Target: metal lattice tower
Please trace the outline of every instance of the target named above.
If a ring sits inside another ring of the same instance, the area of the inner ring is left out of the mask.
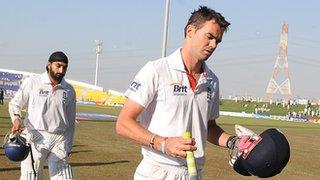
[[[269,82],[266,90],[266,94],[268,99],[272,99],[276,97],[281,98],[287,100],[291,99],[292,97],[291,85],[289,73],[288,58],[287,54],[288,36],[288,25],[285,21],[282,26],[282,31],[280,41],[279,53],[276,59],[271,78]]]

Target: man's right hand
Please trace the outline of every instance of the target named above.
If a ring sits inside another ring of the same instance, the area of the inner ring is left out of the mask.
[[[21,133],[23,131],[21,119],[20,117],[16,116],[14,120],[13,125],[11,131],[14,133],[18,132]]]
[[[165,150],[166,148],[166,154],[170,155],[171,156],[181,158],[185,158],[187,154],[185,153],[188,151],[194,151],[197,149],[195,145],[195,141],[193,138],[185,139],[181,137],[169,137],[166,141],[166,145]]]

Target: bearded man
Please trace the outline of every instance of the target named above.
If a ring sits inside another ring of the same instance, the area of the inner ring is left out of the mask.
[[[70,84],[65,81],[64,77],[66,73],[68,65],[68,58],[62,51],[57,51],[50,55],[46,68],[47,72],[39,75],[31,76],[25,79],[14,97],[9,104],[9,111],[13,125],[11,129],[12,133],[21,133],[21,136],[24,136],[31,146],[31,152],[27,158],[21,162],[21,173],[20,180],[44,179],[43,167],[48,160],[49,175],[51,180],[56,179],[75,179],[71,167],[68,162],[68,158],[71,152],[73,141],[75,123],[76,107],[76,97],[74,89]],[[21,112],[24,107],[28,108],[26,116],[22,119]]]

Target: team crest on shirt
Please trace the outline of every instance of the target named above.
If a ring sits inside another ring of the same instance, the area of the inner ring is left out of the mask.
[[[68,95],[67,97],[67,92],[65,91],[63,91],[62,101],[65,105]]]
[[[141,83],[137,81],[132,81],[130,85],[129,89],[135,92],[139,90],[141,86]]]
[[[207,88],[207,102],[210,102],[212,97],[212,89],[209,85]]]
[[[187,95],[188,89],[189,88],[185,85],[176,83],[172,83],[171,85],[173,89],[173,95],[178,96],[183,95]]]
[[[39,89],[39,96],[48,96],[50,92],[49,90]]]
[[[216,85],[217,85],[215,81],[214,83],[211,79],[211,82],[209,79],[209,82],[208,80],[209,84],[207,88],[207,102],[211,102],[212,98],[215,94],[214,89],[216,89]]]

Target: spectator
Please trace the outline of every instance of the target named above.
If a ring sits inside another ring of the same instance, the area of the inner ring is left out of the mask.
[[[3,105],[4,95],[4,91],[1,87],[0,92],[0,104]]]

